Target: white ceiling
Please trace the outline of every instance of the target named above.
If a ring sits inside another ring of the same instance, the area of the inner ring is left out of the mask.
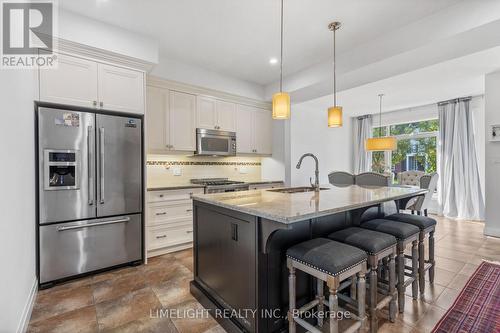
[[[60,7],[98,20],[153,37],[159,41],[162,56],[263,85],[276,81],[279,74],[279,66],[268,65],[270,57],[279,57],[279,0],[150,0],[146,1],[128,0],[65,0],[59,2]],[[394,29],[401,27],[461,1],[455,0],[285,0],[285,47],[284,70],[288,75],[330,58],[332,53],[332,35],[327,29],[328,23],[334,20],[342,21],[343,26],[338,35],[338,52],[342,53]]]
[[[342,105],[346,116],[355,116],[378,113],[379,107],[378,94],[384,93],[383,110],[386,112],[419,106],[434,103],[445,100],[465,96],[474,96],[484,93],[484,74],[500,69],[500,46],[491,49],[441,63],[418,70],[343,91],[338,94],[338,102]],[[315,110],[326,110],[331,105],[332,95],[298,104],[305,108]]]

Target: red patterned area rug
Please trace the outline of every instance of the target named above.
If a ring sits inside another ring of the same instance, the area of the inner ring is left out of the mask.
[[[467,283],[457,298],[452,306],[440,320],[431,332],[436,333],[500,333],[500,264],[486,262],[482,262]]]

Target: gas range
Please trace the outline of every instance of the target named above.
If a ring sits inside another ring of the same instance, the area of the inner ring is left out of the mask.
[[[203,179],[191,179],[191,183],[199,185],[205,185],[205,193],[217,193],[226,192],[243,191],[248,190],[249,186],[243,182],[239,181],[232,181],[227,178],[207,178]]]

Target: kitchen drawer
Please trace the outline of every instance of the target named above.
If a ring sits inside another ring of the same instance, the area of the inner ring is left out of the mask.
[[[148,202],[161,202],[166,201],[185,200],[189,200],[193,194],[204,194],[204,188],[191,188],[187,189],[170,190],[158,191],[148,191]]]
[[[193,228],[192,223],[189,222],[186,224],[173,227],[167,226],[160,226],[148,227],[148,249],[149,251],[185,243],[192,242],[193,240]]]
[[[192,212],[193,208],[191,200],[181,200],[177,201],[162,203],[153,203],[148,204],[148,224],[149,226],[166,222],[173,220],[178,220],[179,218],[190,219],[192,220]]]

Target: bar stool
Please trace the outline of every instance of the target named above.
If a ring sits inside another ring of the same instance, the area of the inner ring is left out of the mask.
[[[410,284],[412,284],[412,295],[413,299],[418,299],[418,254],[417,247],[419,232],[419,228],[412,225],[391,220],[381,219],[375,219],[361,224],[360,227],[392,235],[397,239],[397,259],[396,270],[397,272],[398,306],[400,314],[404,311],[405,301],[405,293],[406,287]],[[411,256],[412,262],[411,266],[406,266],[405,263],[404,248],[411,243],[412,245],[412,254]],[[405,275],[409,278],[405,280]],[[409,272],[405,272],[408,268]]]
[[[394,323],[396,314],[396,292],[395,288],[396,280],[395,257],[397,248],[397,241],[394,236],[384,233],[357,227],[352,227],[332,233],[328,237],[330,239],[351,245],[361,249],[367,253],[368,257],[369,293],[370,333],[377,332],[378,326],[377,310],[380,310],[389,304],[389,320]],[[387,259],[389,278],[387,286],[379,291],[386,296],[381,300],[377,302],[377,295],[379,283],[377,274],[378,268],[378,263],[383,259]]]
[[[437,223],[435,219],[430,218],[426,216],[415,215],[400,213],[396,213],[383,218],[413,225],[420,229],[418,246],[419,258],[419,280],[420,294],[423,295],[425,290],[425,274],[427,270],[429,273],[429,282],[433,285],[435,272],[435,260],[434,256],[435,248],[435,241],[434,239],[435,227]],[[425,260],[425,245],[424,241],[427,234],[429,238],[429,259]]]
[[[329,307],[330,313],[329,319],[330,333],[338,333],[338,322],[337,315],[339,310],[338,297],[338,292],[350,285],[350,281],[341,282],[357,275],[357,300],[348,299],[349,303],[357,307],[358,315],[351,314],[356,321],[346,330],[352,332],[363,327],[365,319],[365,276],[367,255],[364,251],[352,246],[324,238],[316,238],[295,245],[287,250],[287,266],[289,270],[289,308],[288,317],[290,333],[295,333],[297,324],[309,331],[315,333],[320,333],[320,330],[300,317],[300,315],[316,307],[318,308],[318,327],[323,327],[323,315],[325,305]],[[296,310],[296,293],[295,284],[296,280],[295,273],[297,269],[316,278],[317,288],[317,294],[316,299],[306,304],[300,308]],[[326,282],[329,289],[329,302],[325,301],[323,289],[324,282]]]

